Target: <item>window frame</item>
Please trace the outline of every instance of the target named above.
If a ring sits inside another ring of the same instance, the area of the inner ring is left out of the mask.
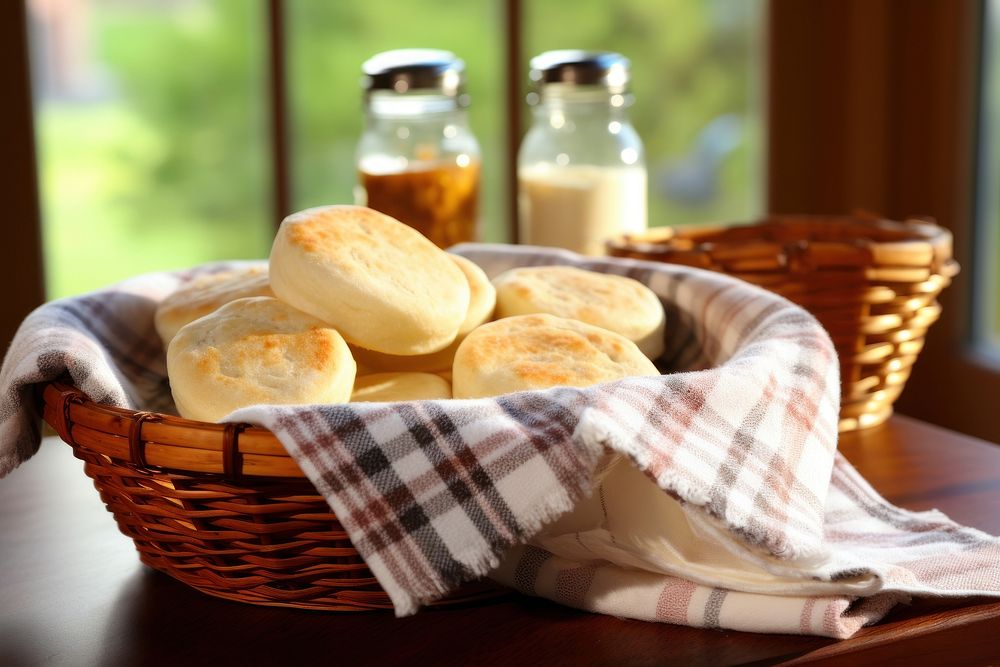
[[[0,201],[4,202],[6,218],[3,228],[6,251],[0,264],[0,282],[8,287],[0,317],[0,343],[5,351],[17,328],[26,315],[44,300],[44,281],[42,269],[41,219],[33,128],[33,112],[30,75],[26,7],[22,2],[0,3],[0,61],[6,84],[5,104],[0,105],[0,145],[5,147],[7,168],[0,182]]]

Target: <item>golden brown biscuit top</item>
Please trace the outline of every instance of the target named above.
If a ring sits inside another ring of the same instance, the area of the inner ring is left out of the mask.
[[[177,407],[183,416],[208,421],[216,421],[236,408],[257,403],[298,404],[316,402],[328,403],[348,401],[356,374],[356,365],[341,335],[318,320],[274,298],[252,297],[233,301],[210,314],[183,327],[168,346],[167,363],[171,388]]]
[[[421,241],[433,245],[416,231],[391,217],[365,207],[343,205],[312,208],[288,216],[283,223],[289,225],[289,240],[308,252],[327,252],[366,246],[380,247],[390,240]]]
[[[615,312],[639,312],[643,309],[655,308],[659,305],[652,302],[648,288],[637,281],[626,277],[595,272],[568,266],[544,266],[513,269],[498,277],[496,284],[511,290],[524,301],[542,303],[555,314],[568,318],[594,323],[602,322],[612,315],[607,308],[612,305]]]
[[[456,264],[448,260],[445,254],[416,230],[378,211],[358,206],[337,205],[312,208],[290,215],[282,222],[282,232],[290,245],[299,249],[347,280],[359,280],[362,275],[367,284],[385,283],[392,291],[422,298],[432,297],[450,281],[465,290],[467,282]],[[414,276],[405,270],[408,265],[411,272],[417,268],[426,273],[425,280],[414,280]]]
[[[216,377],[221,381],[236,380],[252,375],[281,377],[281,373],[311,371],[318,373],[327,372],[336,361],[339,334],[308,315],[295,310],[274,298],[261,297],[237,300],[217,311],[202,326],[194,325],[181,330],[175,340],[178,349],[185,345],[198,373]]]
[[[658,372],[633,343],[619,334],[580,322],[545,314],[509,317],[484,325],[473,331],[461,345],[456,356],[455,373],[473,385],[461,387],[463,393],[471,388],[474,394],[491,395],[524,389],[538,389],[556,386],[587,386],[632,375],[654,375]]]

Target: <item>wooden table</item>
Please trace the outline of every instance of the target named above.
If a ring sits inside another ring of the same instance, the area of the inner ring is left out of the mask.
[[[388,612],[336,614],[250,606],[208,597],[140,564],[131,542],[120,534],[69,447],[49,437],[38,455],[0,483],[0,666],[48,664],[80,665],[291,664],[616,664],[726,664],[827,661],[880,662],[919,657],[919,664],[981,664],[1000,660],[1000,603],[981,599],[947,603],[922,602],[895,610],[885,621],[845,641],[808,637],[701,630],[587,614],[540,600],[513,596],[481,606],[428,611],[398,620]],[[920,510],[937,507],[960,522],[1000,535],[1000,447],[898,416],[881,427],[842,438],[841,449],[879,491],[900,506]]]

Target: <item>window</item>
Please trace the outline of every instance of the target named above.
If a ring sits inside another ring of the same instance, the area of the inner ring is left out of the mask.
[[[541,50],[572,46],[617,49],[632,59],[637,103],[630,113],[647,146],[652,224],[746,219],[761,211],[835,214],[864,208],[893,218],[929,214],[953,231],[962,273],[943,297],[944,316],[934,327],[897,408],[931,421],[1000,441],[1000,424],[992,416],[1000,371],[980,349],[995,349],[1000,333],[998,158],[997,94],[998,1],[759,0],[577,0],[495,0],[343,3],[271,0],[28,0],[0,5],[0,43],[11,99],[2,109],[5,144],[17,169],[2,185],[12,221],[3,276],[20,286],[2,315],[7,338],[28,309],[42,299],[35,243],[44,230],[48,296],[78,291],[125,275],[220,257],[263,255],[281,211],[331,200],[352,201],[353,148],[361,123],[358,71],[362,61],[377,50],[406,45],[440,46],[454,50],[468,62],[473,126],[484,146],[486,238],[500,240],[511,226],[510,170],[519,135],[527,60]],[[35,117],[27,113],[29,88],[24,77],[30,31],[36,95]],[[31,125],[35,123],[43,224],[33,190]],[[52,78],[65,48],[85,57]],[[287,116],[270,83],[285,81]],[[53,11],[69,12],[72,20],[53,25]],[[979,201],[980,227],[974,230],[974,202]]]
[[[36,140],[43,218],[42,230],[46,291],[50,298],[90,290],[145,271],[184,267],[213,259],[263,256],[269,248],[273,227],[268,215],[270,196],[263,65],[265,43],[261,5],[240,0],[128,3],[107,0],[67,2],[32,0],[28,3],[33,75]]]
[[[269,132],[267,3],[241,0],[199,0],[128,3],[112,0],[28,0],[46,291],[51,298],[92,289],[129,275],[230,257],[260,257],[267,253],[275,219]],[[664,4],[591,0],[573,6],[547,1],[523,4],[521,62],[546,49],[568,47],[620,50],[631,58],[638,101],[630,113],[648,148],[652,224],[747,219],[761,209],[761,116],[758,112],[760,0],[677,0]],[[362,120],[359,83],[361,62],[375,52],[408,45],[452,49],[467,62],[472,126],[483,148],[484,174],[481,209],[486,240],[505,240],[510,227],[509,134],[518,130],[508,122],[507,76],[526,83],[526,71],[506,72],[505,2],[498,0],[346,3],[302,0],[277,4],[283,14],[291,209],[354,200],[354,151]]]

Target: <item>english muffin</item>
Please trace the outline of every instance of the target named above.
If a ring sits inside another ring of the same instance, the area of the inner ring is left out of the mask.
[[[473,398],[493,396],[525,390],[543,389],[555,386],[570,386],[583,387],[631,376],[651,376],[659,374],[656,368],[634,343],[621,335],[586,323],[545,314],[507,317],[481,326],[468,335],[457,350],[453,367],[453,394],[455,398]]]
[[[370,209],[356,206],[328,206],[301,211],[286,218],[278,231],[270,256],[270,281],[277,298],[335,327],[347,341],[369,350],[396,355],[428,354],[445,348],[454,341],[469,311],[470,293],[469,282],[454,260],[415,230],[390,217]]]
[[[468,281],[470,289],[470,302],[468,311],[455,340],[443,350],[424,355],[390,355],[352,346],[352,352],[357,360],[370,368],[388,371],[437,371],[451,368],[457,347],[469,332],[491,319],[496,303],[496,291],[483,270],[466,258],[449,254],[448,257],[452,259],[462,271]]]
[[[459,330],[459,335],[463,336],[492,318],[496,304],[496,290],[483,270],[469,259],[459,255],[446,254],[459,267],[468,282],[470,289],[470,301],[468,310]]]
[[[665,316],[663,307],[655,293],[638,281],[622,276],[600,273],[567,266],[517,267],[499,275],[492,281],[497,291],[496,317],[500,318],[535,313],[545,313],[588,323],[621,334],[636,344],[649,359],[656,359],[663,353]]]
[[[350,346],[352,354],[359,363],[372,372],[435,372],[450,368],[456,351],[465,335],[461,335],[445,348],[433,353],[421,355],[391,355],[373,351],[354,345]]]
[[[181,416],[213,423],[238,408],[261,403],[277,404],[338,403],[350,400],[357,369],[346,343],[338,332],[323,322],[274,298],[254,297],[235,300],[181,328],[168,346],[167,364],[172,394]]]
[[[356,379],[351,401],[358,402],[380,402],[447,399],[452,398],[451,385],[444,379],[431,373],[410,372],[398,373],[388,372],[363,376]]]
[[[166,297],[157,308],[154,319],[154,325],[166,348],[179,329],[190,322],[212,312],[223,305],[239,298],[262,296],[274,296],[269,284],[267,266],[262,263],[198,277]]]

